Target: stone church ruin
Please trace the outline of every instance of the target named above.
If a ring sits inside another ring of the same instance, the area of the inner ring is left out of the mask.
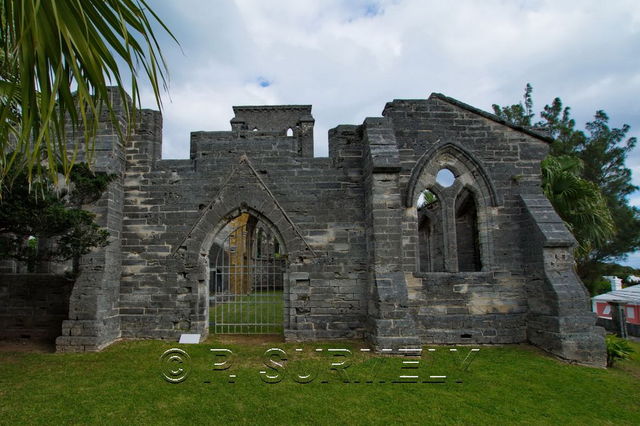
[[[365,338],[375,349],[415,347],[426,344],[503,344],[529,342],[561,358],[584,364],[605,366],[604,330],[596,327],[587,292],[574,271],[574,239],[541,191],[540,162],[548,152],[550,140],[534,130],[511,125],[490,114],[440,94],[433,94],[427,99],[389,101],[380,117],[366,118],[361,125],[340,125],[329,132],[329,158],[314,158],[311,105],[235,106],[230,131],[191,132],[190,159],[162,160],[162,117],[158,111],[144,110],[124,146],[106,118],[96,141],[96,169],[120,175],[93,209],[111,236],[111,244],[81,258],[82,271],[70,292],[68,316],[56,341],[58,351],[96,351],[121,338],[177,338],[183,333],[198,333],[203,339],[210,333],[282,333],[287,340]]]

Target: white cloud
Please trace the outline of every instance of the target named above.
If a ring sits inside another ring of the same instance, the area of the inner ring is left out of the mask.
[[[432,91],[442,92],[487,110],[492,103],[512,103],[518,99],[526,82],[533,82],[535,99],[542,105],[559,95],[572,107],[579,122],[585,122],[597,108],[605,108],[613,118],[625,105],[635,107],[635,96],[640,92],[638,59],[640,6],[633,2],[606,3],[594,1],[573,2],[553,1],[522,2],[488,1],[481,2],[469,1],[447,2],[416,0],[392,1],[281,1],[240,0],[232,2],[191,1],[158,2],[159,11],[181,41],[185,56],[174,49],[168,54],[172,73],[171,98],[176,105],[166,104],[165,127],[170,135],[185,134],[180,138],[170,136],[166,153],[187,152],[187,148],[172,145],[187,145],[189,125],[200,128],[224,122],[227,129],[231,105],[250,102],[312,103],[317,121],[317,154],[326,155],[326,130],[342,123],[359,123],[368,115],[379,115],[386,101],[400,97],[425,98]],[[260,76],[272,84],[266,88],[252,86]],[[623,115],[637,129],[637,115]],[[214,113],[228,116],[211,118]]]

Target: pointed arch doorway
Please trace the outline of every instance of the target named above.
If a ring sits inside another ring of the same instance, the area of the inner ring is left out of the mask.
[[[209,309],[210,331],[219,334],[282,334],[284,322],[284,290],[287,265],[283,242],[278,234],[269,223],[248,212],[243,212],[229,222],[219,231],[214,240],[209,253],[210,266],[209,289]]]

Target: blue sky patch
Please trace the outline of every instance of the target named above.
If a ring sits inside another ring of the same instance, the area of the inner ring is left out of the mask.
[[[376,16],[382,12],[382,10],[379,4],[375,3],[366,3],[364,7],[364,16],[368,17],[372,17]]]

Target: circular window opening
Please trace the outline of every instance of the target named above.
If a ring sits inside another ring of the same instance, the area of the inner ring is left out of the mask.
[[[452,186],[456,178],[456,176],[448,169],[445,168],[440,170],[437,174],[436,178],[436,182],[441,185],[441,186],[446,188]]]

